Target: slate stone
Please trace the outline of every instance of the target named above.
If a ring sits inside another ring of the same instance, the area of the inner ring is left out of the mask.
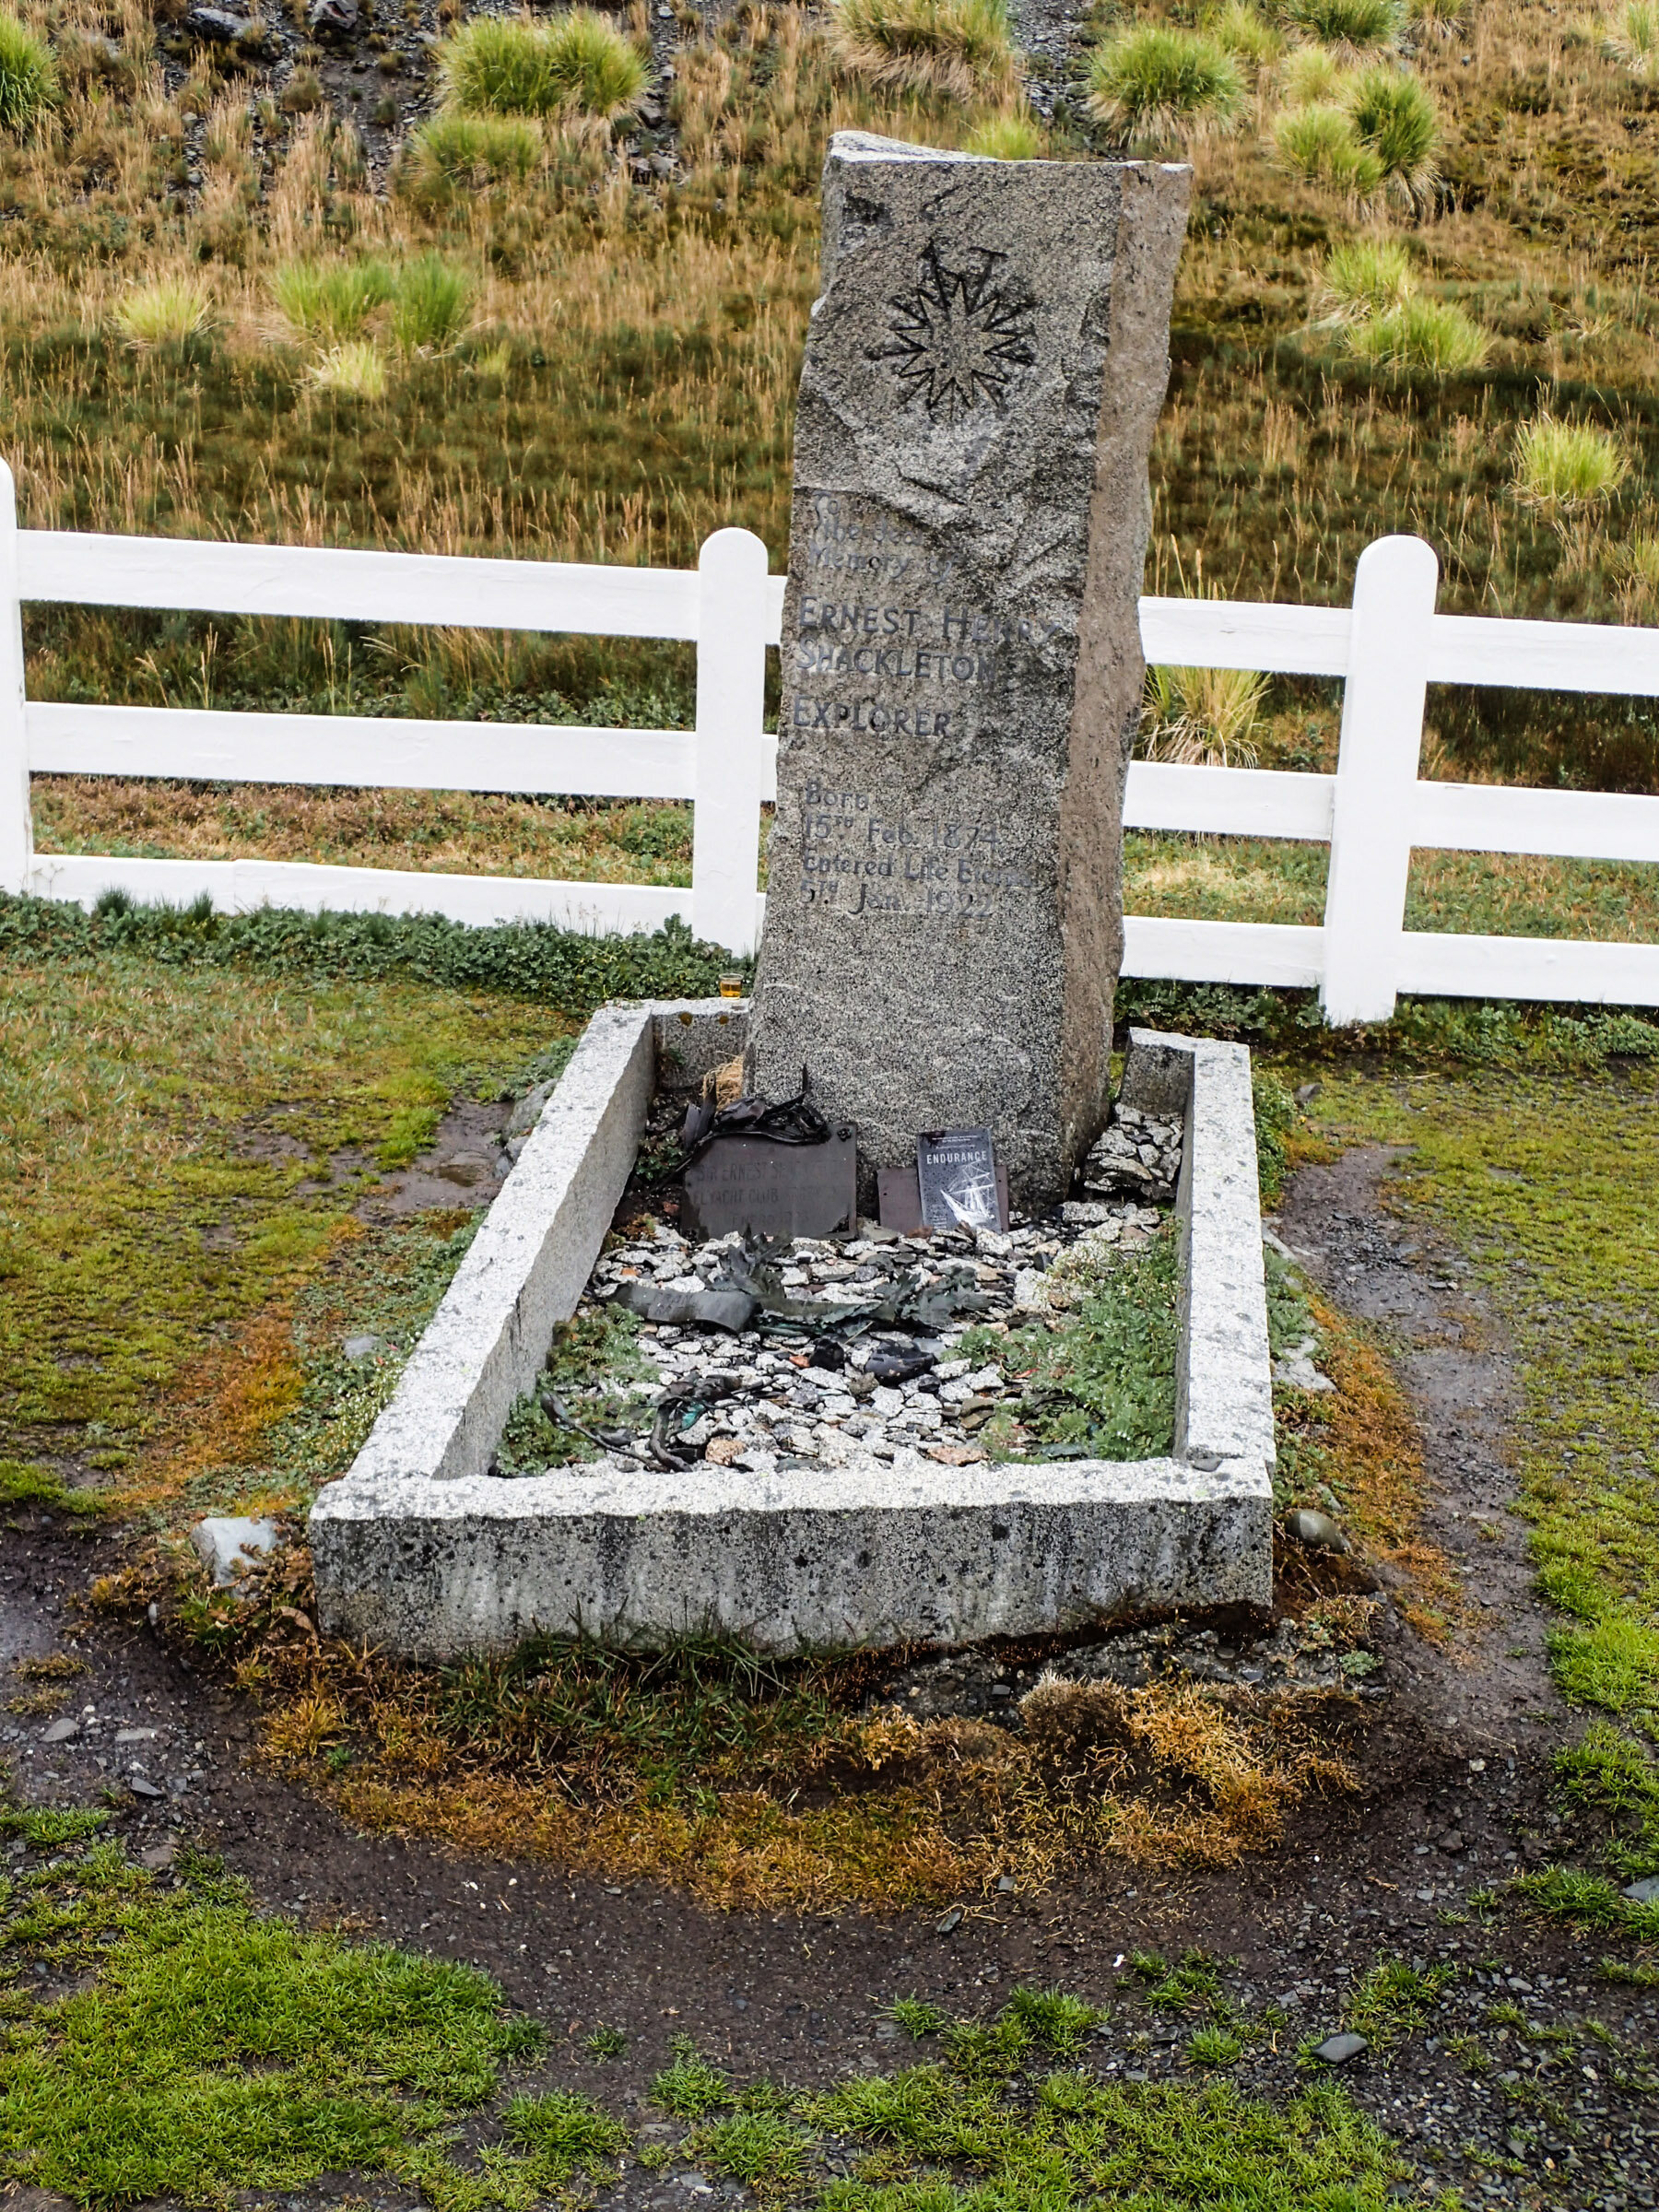
[[[354,1361],[359,1361],[371,1357],[384,1347],[382,1339],[375,1335],[365,1333],[352,1335],[345,1340],[342,1348],[345,1357]]]
[[[1057,1204],[1106,1117],[1113,991],[1122,952],[1122,800],[1144,681],[1137,612],[1147,527],[1147,454],[1167,382],[1169,313],[1191,179],[1184,168],[1140,163],[1007,163],[838,132],[825,167],[823,286],[809,332],[798,405],[777,813],[752,1021],[749,1088],[769,1098],[791,1095],[806,1063],[823,1112],[859,1125],[862,1208],[872,1211],[877,1170],[911,1163],[921,1130],[989,1125],[1018,1206]]]
[[[357,0],[313,0],[306,18],[314,35],[347,35],[358,28],[360,11]]]
[[[856,1222],[856,1145],[851,1131],[818,1145],[792,1145],[763,1136],[718,1136],[684,1172],[680,1223],[683,1232],[693,1241],[719,1238],[733,1232],[772,1239],[825,1238],[853,1231]]]
[[[1627,1886],[1623,1891],[1624,1898],[1636,1904],[1659,1903],[1659,1874],[1637,1880]]]
[[[42,1732],[41,1740],[45,1745],[55,1745],[71,1740],[78,1736],[80,1730],[79,1723],[72,1718],[63,1718],[53,1723]]]
[[[230,43],[243,37],[252,29],[251,20],[246,17],[209,6],[194,6],[190,9],[184,19],[186,29],[197,38],[214,43]]]
[[[712,1325],[737,1335],[749,1325],[758,1309],[756,1300],[744,1293],[733,1290],[680,1291],[642,1281],[629,1281],[618,1289],[611,1301],[624,1306],[656,1324],[667,1326]]]
[[[162,1788],[143,1777],[130,1776],[126,1785],[135,1795],[148,1800],[163,1799],[166,1794]]]
[[[1362,2035],[1351,2032],[1343,2032],[1329,2037],[1316,2047],[1312,2055],[1326,2065],[1342,2065],[1363,2053],[1369,2047],[1367,2039]]]

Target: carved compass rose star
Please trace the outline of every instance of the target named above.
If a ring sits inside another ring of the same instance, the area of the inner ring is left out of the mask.
[[[977,249],[975,268],[958,272],[946,266],[935,243],[923,252],[921,275],[913,291],[889,300],[895,314],[887,344],[872,350],[868,358],[893,361],[897,376],[923,397],[930,416],[951,426],[986,397],[1000,412],[1017,370],[1032,366],[1036,359],[1030,300],[993,286],[990,280],[1002,255]]]

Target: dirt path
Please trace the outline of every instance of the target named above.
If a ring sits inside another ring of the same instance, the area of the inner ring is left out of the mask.
[[[740,2078],[765,2072],[806,2087],[844,2071],[901,2064],[908,2050],[880,2011],[912,1992],[959,2012],[991,2010],[1013,1983],[1060,1984],[1112,2007],[1099,2063],[1130,2078],[1179,2078],[1189,2021],[1152,2008],[1124,1963],[1136,1950],[1200,1948],[1228,1965],[1222,1986],[1247,2011],[1277,2001],[1290,2023],[1234,2069],[1240,2088],[1284,2096],[1307,2080],[1295,2057],[1304,2036],[1334,2030],[1356,1980],[1380,1959],[1455,1970],[1429,2025],[1386,2061],[1373,2054],[1347,2067],[1342,2081],[1429,2176],[1479,2201],[1625,2206],[1655,2203],[1659,2113],[1580,2044],[1574,2064],[1487,2017],[1497,2001],[1576,2035],[1589,2018],[1637,2050],[1659,2048],[1655,1993],[1608,1985],[1595,1971],[1605,1943],[1503,1912],[1485,1919],[1468,1900],[1551,1852],[1547,1759],[1567,1721],[1550,1688],[1504,1452],[1515,1391],[1500,1333],[1453,1256],[1384,1204],[1389,1156],[1363,1149],[1295,1177],[1277,1230],[1335,1302],[1373,1325],[1392,1351],[1421,1419],[1435,1534],[1465,1570],[1479,1629],[1468,1658],[1437,1653],[1394,1617],[1362,1798],[1315,1803],[1282,1849],[1222,1876],[1115,1869],[1050,1896],[972,1900],[948,1935],[935,1916],[716,1914],[641,1883],[624,1888],[448,1854],[417,1841],[369,1841],[347,1832],[329,1808],[253,1765],[248,1710],[145,1631],[120,1631],[76,1613],[74,1598],[117,1545],[19,1512],[0,1556],[0,1657],[72,1649],[88,1665],[66,1712],[93,1707],[98,1726],[53,1745],[41,1718],[5,1717],[0,1741],[26,1799],[97,1803],[116,1727],[155,1729],[143,1752],[159,1796],[112,1816],[133,1849],[155,1852],[182,1835],[220,1852],[267,1905],[478,1964],[555,2032],[547,2077],[635,2104],[675,2033],[688,2032]],[[616,2201],[683,2206],[687,2189],[672,2174],[629,2168]],[[600,2023],[628,2031],[629,2053],[602,2068],[582,2057],[579,2038]]]

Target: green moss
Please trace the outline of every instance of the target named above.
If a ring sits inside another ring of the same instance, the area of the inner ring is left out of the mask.
[[[1606,1717],[1584,1741],[1594,1747],[1566,1778],[1593,1823],[1585,1842],[1623,1863],[1647,1844],[1609,1828],[1608,1812],[1631,1815],[1636,1777],[1651,1771],[1643,1738],[1659,1734],[1659,1532],[1651,1511],[1653,1468],[1659,1464],[1659,1351],[1652,1324],[1659,1303],[1659,1229],[1649,1199],[1659,1172],[1659,1088],[1649,1055],[1629,1058],[1625,1072],[1519,1073],[1519,1053],[1530,1042],[1547,1064],[1575,1041],[1559,1018],[1547,1026],[1517,1008],[1489,1030],[1509,1067],[1493,1058],[1477,1075],[1453,1069],[1329,1070],[1314,1115],[1331,1130],[1405,1147],[1394,1196],[1465,1254],[1506,1327],[1518,1364],[1517,1468],[1542,1593],[1565,1614],[1549,1636],[1550,1661],[1562,1691]],[[1624,1016],[1576,1023],[1588,1037],[1619,1036]]]
[[[1179,1253],[1173,1239],[1165,1234],[1137,1252],[1113,1253],[1092,1278],[1095,1286],[1055,1326],[1034,1324],[999,1335],[986,1329],[968,1332],[959,1349],[971,1359],[994,1359],[1023,1384],[1021,1419],[1051,1454],[1126,1459],[1163,1455],[1171,1449],[1174,1418]]]
[[[90,2207],[168,2195],[188,2206],[225,2205],[241,2190],[290,2191],[325,2171],[403,2170],[406,2159],[443,2121],[487,2100],[509,2060],[535,2047],[536,2031],[504,2018],[500,1991],[474,1970],[312,1933],[254,1912],[250,1897],[208,1863],[184,1860],[185,1885],[164,1894],[110,1845],[29,1877],[0,1918],[0,1947],[17,1965],[42,1959],[96,1972],[92,1986],[15,2019],[0,2071],[0,2151],[14,2174]]]

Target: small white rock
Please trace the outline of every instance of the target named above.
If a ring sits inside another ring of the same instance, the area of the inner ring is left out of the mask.
[[[229,1587],[236,1582],[238,1573],[277,1547],[281,1535],[274,1520],[228,1516],[207,1518],[195,1524],[191,1535],[192,1545],[207,1568],[216,1587]]]

